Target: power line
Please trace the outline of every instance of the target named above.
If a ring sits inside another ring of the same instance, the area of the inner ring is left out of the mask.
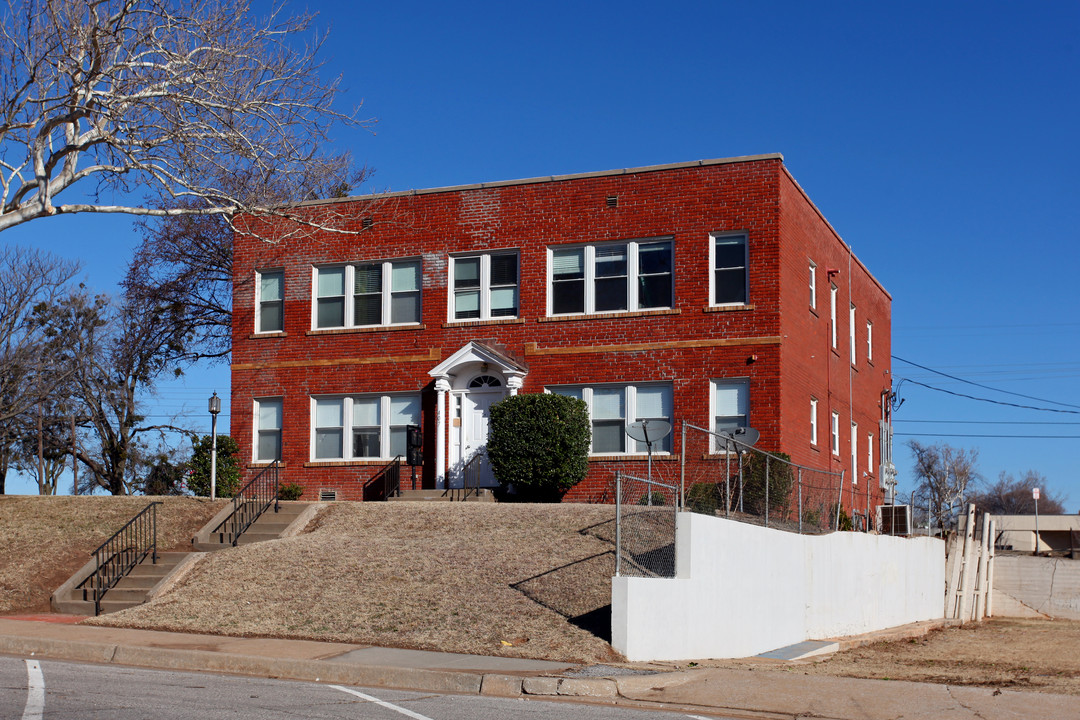
[[[1059,402],[1004,390],[985,385],[968,380],[933,369],[905,359],[895,355],[891,355],[894,359],[947,378],[978,387],[1005,394],[1055,405],[1080,409],[1080,405]],[[909,382],[915,382],[914,380],[908,379]]]
[[[951,433],[917,433],[895,432],[894,436],[925,437],[952,437],[975,438],[997,438],[1020,439],[1080,439],[1080,435],[1024,435],[1002,434],[973,434]]]
[[[908,378],[902,378],[902,380],[932,390],[963,398],[1005,406],[1039,411],[1080,415],[1080,410],[1067,410],[1052,408],[1046,408],[1001,401],[969,395],[933,386]]]
[[[904,419],[897,418],[893,420],[893,424],[902,422],[913,423],[950,424],[995,425],[1080,425],[1080,421],[998,421],[976,420]]]

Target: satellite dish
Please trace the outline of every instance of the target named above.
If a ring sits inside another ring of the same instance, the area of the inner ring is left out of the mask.
[[[631,423],[626,427],[626,434],[635,440],[645,442],[650,445],[664,438],[671,432],[672,428],[671,424],[665,421],[659,420],[644,420]]]
[[[740,427],[731,429],[719,431],[719,436],[730,438],[745,447],[753,446],[760,438],[760,432],[754,428],[746,427]]]

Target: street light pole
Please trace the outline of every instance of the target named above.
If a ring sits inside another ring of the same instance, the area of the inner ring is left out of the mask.
[[[216,500],[216,460],[217,444],[216,431],[217,417],[221,409],[221,401],[215,391],[209,400],[208,408],[212,418],[212,437],[211,460],[211,487],[210,494],[211,500]]]
[[[1040,542],[1038,524],[1038,501],[1040,497],[1040,489],[1036,486],[1033,490],[1033,497],[1035,508],[1035,547],[1033,555],[1038,555]]]

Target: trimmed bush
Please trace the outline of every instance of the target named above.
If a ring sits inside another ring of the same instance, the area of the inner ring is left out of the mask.
[[[278,491],[278,499],[284,501],[292,501],[299,500],[303,493],[303,487],[297,483],[285,483],[280,485]]]
[[[229,498],[240,490],[240,464],[238,459],[239,445],[230,436],[218,434],[217,439],[217,450],[216,495],[220,498]],[[188,489],[196,496],[210,496],[212,435],[204,435],[193,443],[193,456],[189,463],[191,471],[188,481]]]
[[[715,515],[718,508],[722,506],[719,486],[713,483],[704,482],[693,484],[686,493],[686,506],[689,511],[709,515]]]
[[[495,476],[505,491],[513,485],[513,493],[520,499],[529,501],[556,502],[571,488],[585,477],[588,467],[587,459],[591,440],[591,431],[586,403],[579,399],[553,394],[523,394],[509,397],[491,407],[487,452]]]

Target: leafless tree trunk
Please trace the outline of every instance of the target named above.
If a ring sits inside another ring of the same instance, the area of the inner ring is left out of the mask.
[[[932,520],[936,522],[943,529],[952,519],[952,509],[962,507],[973,491],[979,477],[976,467],[978,452],[974,449],[968,450],[951,448],[948,444],[926,445],[912,439],[908,444],[916,461],[913,470],[917,484],[912,501],[922,507],[929,505]]]

